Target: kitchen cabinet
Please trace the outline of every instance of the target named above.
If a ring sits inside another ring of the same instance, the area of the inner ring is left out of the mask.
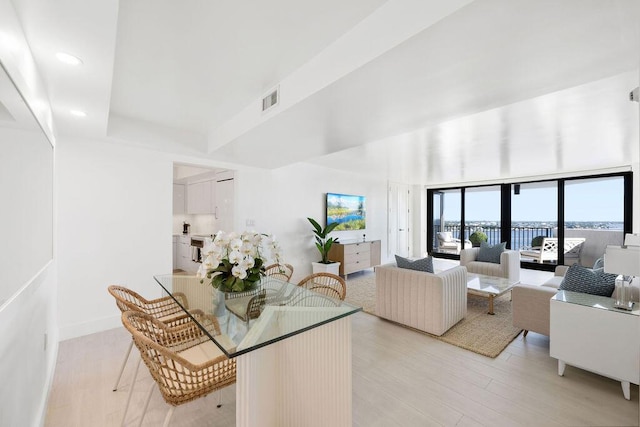
[[[186,213],[186,190],[184,184],[173,184],[173,214],[182,214]]]
[[[193,269],[193,263],[191,255],[190,237],[186,235],[178,236],[176,256],[177,259],[176,268],[190,273]]]
[[[214,179],[187,184],[187,214],[211,214],[215,213],[215,195],[216,183]]]
[[[172,241],[173,244],[172,249],[173,260],[172,261],[172,269],[176,270],[177,266],[177,252],[178,238],[177,236],[173,236]]]

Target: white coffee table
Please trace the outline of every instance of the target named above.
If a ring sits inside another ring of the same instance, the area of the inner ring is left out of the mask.
[[[471,273],[467,273],[467,287],[468,293],[488,298],[489,302],[488,314],[493,315],[494,314],[494,298],[502,295],[511,290],[519,281],[510,280],[505,278]]]

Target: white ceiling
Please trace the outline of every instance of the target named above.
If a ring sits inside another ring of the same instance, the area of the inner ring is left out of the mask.
[[[640,2],[634,0],[492,1],[363,0],[310,2],[287,0],[229,2],[205,0],[157,1],[13,0],[48,86],[59,134],[85,136],[204,156],[218,160],[271,168],[302,161],[417,184],[449,183],[609,168],[627,164],[638,151],[638,104],[627,101],[628,92],[638,85],[640,57]],[[267,114],[259,114],[260,97],[279,83],[282,105]],[[73,69],[54,60],[57,50],[80,56],[85,64]],[[85,109],[88,115],[84,120],[68,116],[68,109]]]

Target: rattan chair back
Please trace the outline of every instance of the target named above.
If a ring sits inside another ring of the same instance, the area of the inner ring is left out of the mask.
[[[265,267],[265,275],[269,277],[273,277],[281,280],[286,282],[290,281],[293,274],[293,266],[289,264],[273,264]]]
[[[173,294],[175,298],[179,300],[182,307],[172,298],[168,296],[152,300],[147,300],[134,291],[125,287],[116,285],[112,285],[108,287],[108,292],[115,298],[118,308],[123,312],[130,310],[146,313],[156,318],[164,318],[184,313],[183,307],[189,309],[187,297],[182,293],[177,293]]]
[[[236,364],[235,359],[230,359],[223,355],[196,365],[181,357],[179,352],[200,344],[205,340],[209,339],[194,322],[177,326],[172,328],[159,321],[152,316],[138,311],[127,311],[122,314],[122,321],[125,327],[132,335],[134,343],[140,351],[142,359],[147,366],[165,401],[172,406],[177,406],[207,395],[217,390],[232,384],[236,382]],[[219,335],[220,329],[217,320],[212,316],[198,319],[200,323],[208,323]]]
[[[308,307],[336,307],[340,306],[339,300],[315,293],[303,292],[299,292],[291,297],[285,304],[289,306]]]
[[[298,285],[315,292],[335,299],[344,300],[346,295],[346,282],[339,276],[329,273],[322,272],[309,275],[301,280]]]

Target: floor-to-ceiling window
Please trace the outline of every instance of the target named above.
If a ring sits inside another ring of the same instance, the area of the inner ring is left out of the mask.
[[[490,244],[506,242],[508,248],[520,251],[522,266],[550,270],[559,264],[571,265],[576,262],[590,267],[597,259],[603,256],[606,246],[610,244],[621,244],[625,234],[632,230],[632,209],[631,199],[632,172],[612,174],[483,186],[463,187],[428,190],[428,234],[429,250],[439,256],[458,258],[460,250],[485,240]],[[443,233],[454,242],[443,242]]]
[[[535,263],[539,260],[525,256],[527,251],[531,250],[536,251],[541,250],[545,238],[557,238],[558,214],[558,182],[554,180],[542,182],[517,184],[511,185],[511,215],[512,220],[511,239],[511,249],[522,251],[521,261],[525,263]]]
[[[563,251],[566,264],[578,259],[584,265],[590,266],[603,255],[607,245],[622,245],[624,238],[624,177],[618,176],[611,177],[565,180],[564,185],[564,240]]]
[[[481,242],[484,241],[492,245],[501,242],[501,190],[500,186],[490,186],[486,187],[474,187],[465,189],[465,207],[464,211],[465,225],[465,239],[469,240],[473,246],[480,246]]]
[[[432,218],[430,227],[431,232],[431,247],[434,252],[453,254],[459,254],[461,237],[461,189],[452,189],[450,190],[443,190],[434,192],[431,199],[433,203],[430,218]]]

